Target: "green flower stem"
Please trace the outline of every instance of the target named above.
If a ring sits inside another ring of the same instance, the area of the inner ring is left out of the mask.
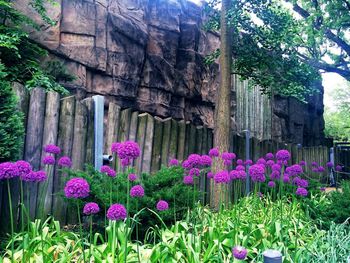
[[[13,216],[12,203],[11,192],[9,179],[7,179],[7,189],[8,193],[9,207],[10,216],[11,232],[11,262],[13,263],[14,261],[14,239],[13,241],[14,235],[14,229]]]
[[[112,262],[116,261],[115,260],[115,252],[116,248],[115,250],[116,238],[116,229],[115,224],[116,226],[116,221],[110,221],[112,225],[112,249],[111,247],[112,253]]]
[[[124,262],[126,263],[127,261],[127,245],[129,237],[128,229],[129,227],[129,206],[130,198],[129,196],[130,192],[129,185],[130,183],[128,179],[127,180],[127,214],[125,231],[126,235],[125,244],[124,258]],[[126,171],[128,171],[127,174],[129,174],[129,169]]]
[[[93,215],[91,215],[90,218],[90,243],[89,258],[89,262],[90,262],[92,254],[92,245],[93,241],[92,230],[93,219]]]
[[[84,250],[84,248],[83,233],[82,226],[80,212],[80,208],[79,201],[78,199],[76,200],[77,206],[78,219],[80,231],[80,236],[82,248],[83,260],[84,263],[86,262]]]
[[[24,236],[25,238],[24,231],[24,205],[23,186],[23,182],[24,181],[20,180],[20,190],[21,206],[21,231],[23,235],[22,244],[22,262],[24,263],[25,261],[24,262],[25,247],[24,249],[25,245]]]
[[[137,250],[138,262],[141,263],[139,248],[139,231],[137,218],[135,218],[136,222],[136,234],[137,246]],[[136,208],[137,214],[139,210],[138,209],[138,200],[136,203]],[[175,201],[175,196],[174,199]]]

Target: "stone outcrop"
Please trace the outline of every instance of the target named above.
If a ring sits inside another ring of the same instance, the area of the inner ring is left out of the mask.
[[[217,33],[203,31],[203,9],[188,0],[59,0],[57,5],[47,7],[49,14],[57,23],[53,26],[47,26],[41,20],[28,6],[28,0],[16,0],[15,4],[17,8],[30,16],[42,26],[40,32],[28,28],[31,38],[50,51],[52,56],[63,61],[71,73],[77,76],[72,83],[65,83],[66,87],[83,97],[95,94],[106,95],[106,102],[115,101],[122,107],[129,107],[163,117],[189,120],[198,125],[214,126],[213,116],[216,92],[219,85],[219,65],[215,63],[209,66],[204,63],[204,58],[219,47],[220,39]],[[274,107],[274,125],[271,129],[280,140],[288,138],[296,142],[306,134],[311,137],[317,133],[319,137],[323,128],[320,121],[318,129],[305,118],[315,119],[314,110],[309,115],[305,114],[308,106],[300,105],[296,106],[300,112],[300,117],[292,116],[291,111],[296,109],[290,100],[276,98]],[[297,128],[300,123],[304,128],[302,132]],[[323,110],[323,104],[316,104],[317,111],[319,105]],[[317,115],[318,120],[323,120],[321,115]]]

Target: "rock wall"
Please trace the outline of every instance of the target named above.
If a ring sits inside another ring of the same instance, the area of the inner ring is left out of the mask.
[[[46,26],[28,6],[28,0],[15,0],[16,8],[29,15],[42,26],[40,33],[29,28],[31,38],[50,51],[51,56],[63,60],[71,73],[78,77],[72,83],[65,83],[66,87],[82,97],[100,94],[107,96],[106,103],[113,100],[123,107],[129,107],[163,117],[170,117],[191,121],[196,125],[214,126],[213,114],[215,105],[216,91],[219,85],[219,67],[217,63],[207,66],[204,62],[204,57],[219,47],[219,35],[213,32],[206,32],[202,30],[204,14],[202,8],[186,0],[58,0],[59,4],[55,6],[48,6],[49,15],[57,22],[55,26]],[[290,100],[276,98],[273,108],[273,124],[271,128],[271,136],[283,140],[288,139],[296,141],[305,139],[304,136],[321,136],[322,128],[308,127],[309,121],[305,119],[307,108],[303,105],[296,106],[302,114],[298,118],[291,114]],[[303,133],[295,127],[295,123],[303,125]],[[310,113],[310,119],[315,119],[314,112]]]

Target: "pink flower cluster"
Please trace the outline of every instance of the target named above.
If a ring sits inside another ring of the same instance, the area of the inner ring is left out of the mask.
[[[84,198],[88,196],[90,192],[90,187],[88,183],[85,179],[77,177],[78,178],[73,178],[68,181],[67,182],[64,189],[65,196],[68,198],[72,198],[76,199],[80,198]]]
[[[139,146],[136,142],[132,141],[124,141],[126,142],[114,143],[112,144],[111,149],[112,152],[117,154],[118,158],[120,158],[123,166],[127,166],[130,165],[131,161],[138,158],[140,155],[140,150]]]

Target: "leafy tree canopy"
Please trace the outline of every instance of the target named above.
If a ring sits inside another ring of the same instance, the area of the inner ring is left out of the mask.
[[[295,97],[303,101],[309,94],[314,92],[314,83],[320,80],[319,71],[335,72],[350,80],[349,67],[349,55],[346,50],[350,40],[348,35],[349,31],[350,11],[346,12],[347,5],[345,0],[299,0],[243,0],[241,1],[233,1],[233,7],[229,15],[232,27],[233,41],[233,55],[235,59],[232,67],[234,73],[241,75],[243,79],[251,79],[253,85],[258,85],[262,88],[262,92],[268,94],[277,93],[282,95]],[[220,27],[219,12],[212,8],[218,2],[214,0],[208,8],[210,18],[206,26],[209,30],[216,30]],[[219,51],[215,51],[206,61],[210,62],[219,55]]]

